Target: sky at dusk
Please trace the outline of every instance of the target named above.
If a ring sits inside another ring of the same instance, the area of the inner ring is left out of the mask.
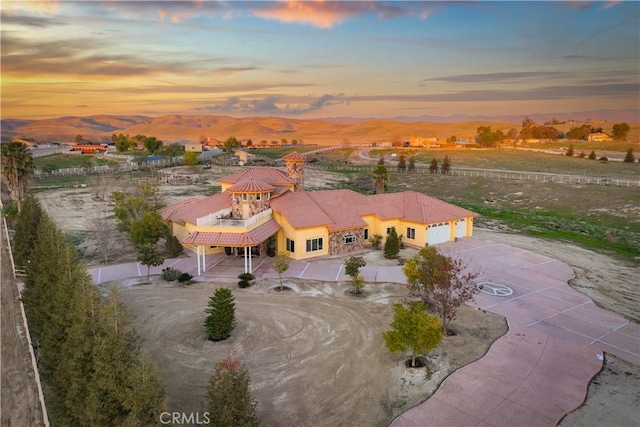
[[[41,118],[67,115],[122,114],[201,114],[317,118],[349,116],[358,118],[457,114],[478,115],[527,114],[597,110],[640,109],[640,1],[581,2],[454,2],[276,1],[272,2],[154,1],[1,1],[2,118]]]

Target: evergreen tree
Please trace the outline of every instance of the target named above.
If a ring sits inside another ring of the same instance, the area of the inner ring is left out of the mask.
[[[430,163],[429,169],[431,174],[437,173],[438,169],[438,162],[436,158],[433,158]]]
[[[215,364],[215,369],[207,388],[207,407],[212,425],[224,427],[258,427],[260,423],[256,415],[257,403],[250,390],[250,378],[247,368],[239,362],[228,357]]]
[[[407,168],[406,161],[406,157],[404,154],[400,154],[398,163],[397,170],[400,172],[405,172]]]
[[[230,289],[226,288],[217,288],[210,300],[209,299],[208,308],[204,311],[210,315],[205,320],[204,324],[210,339],[214,341],[220,341],[229,338],[235,326],[235,304],[233,295]]]
[[[408,167],[408,171],[411,172],[415,172],[415,156],[413,155],[412,154],[409,158]]]
[[[571,143],[566,153],[566,156],[571,157],[575,156],[574,155],[574,147]]]
[[[22,208],[15,225],[14,248],[14,258],[16,266],[20,268],[24,268],[28,264],[36,243],[36,231],[42,215],[42,209],[37,201],[32,194],[28,194],[23,203]]]
[[[400,240],[396,231],[395,227],[391,227],[391,229],[387,236],[384,246],[384,257],[388,259],[392,259],[397,258],[400,250]]]
[[[178,238],[173,235],[169,234],[166,238],[165,246],[168,253],[171,258],[174,258],[178,256],[182,253],[184,249]]]
[[[592,150],[590,154],[588,155],[588,159],[593,160],[597,159],[595,151]]]
[[[441,168],[442,173],[447,174],[450,172],[451,164],[448,155],[445,155]]]
[[[633,152],[633,148],[629,148],[625,156],[623,161],[626,163],[634,163],[635,159]]]
[[[380,154],[378,162],[378,165],[385,165],[384,155]]]
[[[412,350],[412,361],[411,366],[415,366],[416,356],[437,347],[442,339],[442,328],[439,320],[436,316],[430,315],[425,312],[425,307],[422,302],[412,301],[409,307],[405,307],[397,302],[394,306],[394,318],[391,324],[391,330],[383,333],[382,336],[386,346],[392,353],[403,352],[409,349]]]

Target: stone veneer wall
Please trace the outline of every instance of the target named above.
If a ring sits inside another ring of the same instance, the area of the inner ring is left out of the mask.
[[[304,162],[298,161],[286,161],[286,170],[287,176],[295,181],[294,188],[294,192],[300,192],[304,191]]]
[[[364,239],[364,228],[359,228],[357,229],[352,229],[329,233],[329,254],[334,255],[363,250],[365,242]],[[344,243],[344,235],[356,235],[356,241],[350,244]]]
[[[238,201],[234,201],[232,197],[232,217],[235,219],[246,219],[270,208],[270,201],[265,194],[261,194],[261,200],[256,200],[256,194],[248,194],[248,200],[246,201],[242,200],[242,194],[237,194]],[[245,204],[248,208],[248,215],[243,215],[243,212],[247,212],[244,208]]]

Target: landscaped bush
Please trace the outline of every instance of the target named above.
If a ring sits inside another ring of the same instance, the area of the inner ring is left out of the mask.
[[[175,269],[171,267],[167,267],[162,270],[162,278],[167,281],[174,281],[179,279],[183,273],[179,270]]]
[[[382,240],[383,240],[383,236],[382,236],[378,234],[374,234],[369,238],[369,242],[371,242],[374,249],[380,249]]]
[[[254,283],[252,282],[255,278],[254,274],[249,273],[243,273],[238,276],[240,280],[237,285],[241,288],[246,288],[252,285]]]
[[[178,281],[181,283],[184,283],[190,281],[193,277],[194,276],[188,273],[183,273],[178,277]]]

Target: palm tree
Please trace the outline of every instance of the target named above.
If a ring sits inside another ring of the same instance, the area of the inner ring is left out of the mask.
[[[377,165],[374,169],[372,174],[375,184],[375,190],[376,194],[382,193],[386,190],[386,185],[389,179],[389,174],[386,166],[382,165]]]
[[[34,171],[34,163],[31,154],[24,144],[18,141],[12,141],[6,144],[2,144],[0,147],[2,162],[2,173],[7,180],[11,199],[17,203],[19,212],[21,209],[21,202],[27,192],[28,182]]]

